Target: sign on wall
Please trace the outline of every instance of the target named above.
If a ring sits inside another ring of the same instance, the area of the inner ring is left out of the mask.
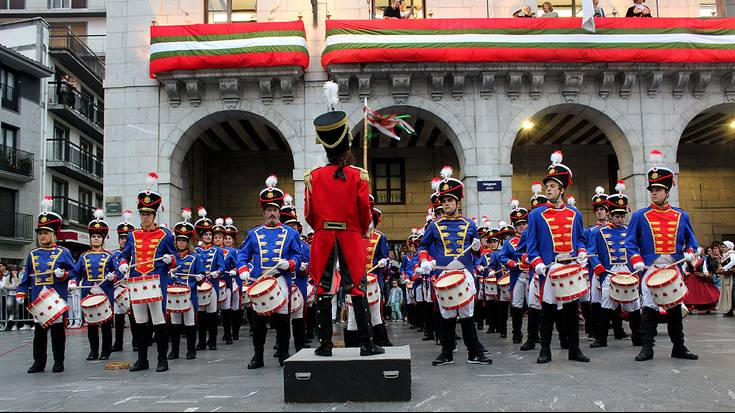
[[[477,186],[478,192],[489,192],[502,191],[502,181],[498,180],[496,181],[477,181]]]

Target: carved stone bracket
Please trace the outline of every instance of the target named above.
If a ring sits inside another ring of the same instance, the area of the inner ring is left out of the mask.
[[[187,98],[192,106],[197,107],[201,104],[201,100],[204,90],[204,85],[202,81],[194,79],[190,79],[185,82]]]
[[[633,85],[635,82],[636,76],[636,72],[623,72],[618,75],[619,96],[624,99],[626,99],[630,97]]]
[[[507,87],[507,94],[510,99],[516,99],[520,97],[523,74],[522,72],[509,72],[506,79]]]
[[[583,72],[575,72],[567,71],[562,74],[561,92],[566,102],[572,103],[577,101],[578,96],[582,89],[584,76]]]
[[[395,104],[405,104],[407,100],[410,93],[411,79],[411,75],[403,73],[401,74],[391,74],[391,92],[394,98]]]
[[[722,76],[722,88],[724,93],[727,100],[731,102],[735,101],[735,72],[729,72]]]
[[[664,73],[661,71],[651,71],[646,75],[647,89],[648,96],[651,98],[655,98],[658,92],[663,81]]]
[[[712,77],[712,72],[706,71],[698,71],[693,74],[691,78],[691,85],[692,93],[695,99],[700,99],[704,96],[706,89],[710,82]]]
[[[350,79],[350,75],[346,74],[335,76],[335,81],[338,85],[338,95],[340,103],[344,103],[348,101],[350,96],[350,91],[349,87]]]
[[[495,72],[483,72],[481,75],[481,88],[480,92],[482,98],[486,100],[490,98],[495,91]]]
[[[674,98],[678,99],[682,98],[685,93],[686,87],[689,82],[691,76],[691,72],[685,71],[677,71],[672,78],[672,94]]]
[[[288,77],[281,77],[279,78],[281,93],[281,99],[284,104],[290,104],[293,102],[295,94],[295,88],[294,86],[295,82],[294,78],[286,76]]]
[[[219,80],[219,88],[222,100],[225,108],[228,109],[232,109],[236,107],[239,102],[241,94],[241,90],[240,88],[241,84],[239,79],[235,78],[223,78]]]
[[[273,83],[272,78],[264,78],[266,77],[257,79],[259,83],[259,87],[260,99],[263,104],[268,106],[272,104],[273,98]]]
[[[611,71],[603,71],[600,76],[599,85],[599,96],[603,99],[607,99],[613,91],[615,83],[615,72]]]
[[[169,104],[173,107],[178,107],[181,102],[181,84],[178,80],[172,79],[169,79],[162,81],[169,101]]]
[[[529,95],[533,100],[539,99],[543,91],[543,87],[545,78],[544,72],[533,72],[529,74],[530,78]]]
[[[463,98],[465,82],[466,77],[464,73],[453,73],[452,76],[453,81],[452,88],[452,95],[455,101],[461,101]]]
[[[370,97],[371,88],[371,84],[372,74],[357,74],[358,84],[358,94],[361,101],[365,99]]]
[[[446,72],[432,72],[430,76],[431,80],[431,96],[434,101],[439,101],[443,98],[444,87]]]

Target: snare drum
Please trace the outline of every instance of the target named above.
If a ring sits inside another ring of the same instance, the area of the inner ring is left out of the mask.
[[[549,276],[557,301],[564,303],[570,302],[583,296],[589,292],[588,280],[585,280],[587,273],[577,264],[569,264],[560,266],[550,271]]]
[[[314,304],[316,300],[316,288],[315,286],[311,284],[307,284],[307,304],[310,305]]]
[[[227,298],[226,283],[225,281],[220,279],[219,282],[219,294],[218,301],[219,303],[223,303]]]
[[[297,286],[292,284],[291,299],[291,304],[290,313],[295,313],[303,309],[304,304],[304,300],[303,296]]]
[[[374,305],[380,302],[381,298],[380,288],[378,284],[378,280],[377,277],[371,274],[367,274],[367,295],[366,297],[370,306]]]
[[[653,271],[647,278],[646,283],[651,293],[656,304],[664,309],[670,308],[682,303],[687,295],[688,290],[678,270],[671,268],[664,268]]]
[[[621,304],[627,304],[635,302],[639,300],[639,283],[640,281],[638,277],[625,272],[621,272],[611,276],[610,283],[610,297],[612,300]]]
[[[62,316],[69,308],[67,304],[52,287],[41,292],[34,302],[28,306],[28,310],[43,328],[47,328]]]
[[[250,297],[247,292],[248,287],[245,283],[243,286],[241,298],[242,302],[243,305],[247,307],[252,307],[252,301]]]
[[[131,304],[142,304],[159,301],[162,301],[162,295],[159,276],[160,275],[155,274],[136,277],[130,277],[128,280],[128,285]]]
[[[115,302],[123,313],[128,313],[130,310],[130,306],[129,289],[125,287],[119,286],[115,288],[114,294]]]
[[[254,311],[263,316],[274,314],[288,303],[288,295],[283,292],[281,286],[275,278],[269,276],[265,276],[257,279],[248,289],[248,294],[251,298]]]
[[[212,284],[208,281],[204,281],[202,284],[197,286],[197,297],[198,303],[200,310],[204,310],[204,307],[210,305],[212,298],[213,292],[213,288]]]
[[[167,293],[167,311],[173,313],[185,313],[192,309],[191,296],[191,289],[186,286],[177,286],[168,286]]]
[[[510,275],[504,275],[497,281],[497,285],[499,290],[500,301],[509,301],[511,296],[510,283]]]
[[[434,286],[439,304],[446,310],[455,310],[469,305],[474,300],[474,295],[470,287],[465,270],[446,270],[434,281]]]
[[[486,297],[498,297],[498,282],[496,277],[485,277],[483,280]]]
[[[80,303],[82,311],[83,317],[86,323],[91,326],[99,325],[107,322],[111,320],[113,316],[112,307],[108,298],[105,294],[88,294]]]

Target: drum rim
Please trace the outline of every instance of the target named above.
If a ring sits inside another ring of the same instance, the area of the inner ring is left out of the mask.
[[[52,286],[51,288],[47,288],[46,291],[42,292],[29,306],[29,310],[40,304],[40,302],[41,302],[47,298],[53,293],[51,292],[58,294],[60,299],[61,297]]]
[[[202,282],[202,284],[198,284],[197,287],[197,291],[212,291],[214,287],[213,286],[210,282],[205,280],[205,281]],[[200,290],[200,287],[203,287],[207,285],[209,285],[209,289]]]
[[[87,308],[93,308],[98,306],[102,304],[106,301],[109,303],[109,299],[106,294],[98,293],[96,294],[88,294],[85,298],[80,301],[80,305],[82,309]],[[93,306],[85,306],[84,302],[89,300],[90,299],[94,298],[98,298],[100,297],[105,298],[100,302],[98,303]]]
[[[279,285],[277,280],[275,278],[268,276],[260,277],[248,287],[248,294],[253,298],[257,298],[267,294],[274,289]],[[270,288],[264,290],[264,291],[257,294],[251,294],[251,289],[257,286],[267,281],[275,281]]]
[[[167,289],[167,295],[186,295],[191,293],[191,289],[187,286],[177,285],[173,286],[169,286]],[[179,292],[175,292],[172,294],[170,290],[172,289],[178,289],[182,290]]]
[[[559,275],[555,276],[558,271],[566,270],[569,269],[574,268],[578,268],[578,272],[580,272],[584,269],[578,264],[567,264],[555,268],[549,272],[548,276],[553,279],[559,279],[563,277],[557,276]]]
[[[288,300],[288,296],[284,295],[282,303],[273,309],[266,312],[262,312],[262,313],[255,310],[255,305],[253,305],[254,311],[260,315],[266,316],[269,315],[273,314],[280,310],[283,306],[287,304]],[[257,304],[254,302],[252,302],[252,304]]]
[[[475,298],[473,294],[470,294],[467,299],[463,302],[459,304],[448,307],[444,306],[440,303],[438,304],[441,306],[446,310],[449,311],[455,310],[463,307],[467,305],[472,301],[476,299]],[[441,301],[441,299],[438,300]]]
[[[681,275],[677,269],[671,268],[660,268],[653,272],[647,277],[646,281],[646,285],[650,288],[662,288],[674,283],[677,279],[681,277]],[[657,284],[651,284],[651,279],[656,275],[664,271],[673,271],[677,275],[669,279],[664,282]]]
[[[438,290],[446,290],[451,289],[458,286],[467,280],[467,274],[462,271],[457,271],[453,272],[448,272],[440,275],[433,283],[434,287]],[[441,287],[436,285],[438,282],[447,278],[454,275],[458,275],[461,274],[462,278],[453,284]]]
[[[510,283],[510,275],[505,275],[498,279],[497,281],[497,285],[501,287],[500,282],[504,280],[507,280],[507,284],[509,287]],[[502,285],[505,286],[505,285],[506,284]]]
[[[555,293],[555,296],[557,300],[558,301],[572,301],[587,294],[590,290],[590,289],[591,288],[587,287],[581,292],[577,293],[570,296],[557,297]]]
[[[637,285],[640,283],[640,277],[639,279],[636,275],[630,274],[624,275],[620,274],[620,275],[611,276],[610,283],[616,285],[625,286],[625,287]],[[617,278],[621,278],[619,277],[623,276],[627,278],[631,278],[631,282],[627,284],[615,282],[616,277]]]
[[[143,275],[135,277],[128,277],[128,283],[133,282],[146,281],[151,280],[156,278],[160,279],[159,275],[157,274],[151,274],[147,275]]]

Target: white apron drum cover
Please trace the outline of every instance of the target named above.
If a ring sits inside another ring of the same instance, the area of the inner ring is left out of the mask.
[[[446,270],[434,281],[434,286],[439,303],[444,309],[449,311],[461,308],[471,303],[474,299],[474,295],[470,287],[468,279],[464,270]]]
[[[220,303],[224,302],[228,298],[226,294],[226,283],[225,281],[220,279],[219,282],[219,293],[218,302]]]
[[[295,313],[299,311],[303,308],[304,304],[304,300],[303,296],[297,286],[292,284],[291,305],[290,312]]]
[[[571,264],[558,267],[550,271],[549,276],[557,301],[564,303],[570,302],[583,296],[589,292],[589,282],[585,280],[586,276],[586,272],[582,270],[581,266],[577,264]]]
[[[610,283],[610,297],[612,300],[621,304],[628,304],[639,300],[639,283],[640,281],[638,277],[627,272],[620,272],[615,275],[611,276]]]
[[[130,277],[128,280],[128,285],[131,304],[144,304],[152,302],[162,301],[162,295],[159,276],[157,274],[134,277]]]
[[[199,308],[203,310],[203,308],[207,306],[211,303],[213,292],[213,288],[212,284],[208,281],[204,281],[202,284],[197,286],[197,295]]]
[[[270,315],[275,313],[288,303],[288,294],[285,293],[276,279],[269,276],[265,276],[257,279],[248,289],[248,294],[251,298],[254,311],[259,314],[265,316]]]
[[[123,286],[119,286],[115,288],[114,294],[115,302],[123,313],[124,314],[130,312],[130,304],[129,289]]]
[[[69,308],[67,304],[58,294],[53,288],[49,288],[48,290],[42,291],[34,302],[29,305],[28,310],[43,328],[47,328],[62,316]]]
[[[315,303],[316,299],[316,287],[313,285],[309,283],[308,285],[307,283],[307,304],[310,305]]]
[[[500,278],[497,282],[498,287],[501,301],[509,301],[511,296],[510,283],[510,275],[505,275]]]
[[[653,271],[646,280],[646,284],[650,290],[656,304],[664,309],[670,308],[682,303],[687,295],[688,290],[678,270],[664,268]]]
[[[368,304],[372,306],[376,304],[380,301],[381,297],[380,288],[378,284],[378,278],[372,274],[367,274],[367,296]]]
[[[166,308],[168,312],[175,313],[185,313],[192,309],[191,296],[191,289],[187,286],[177,285],[168,287],[167,292],[167,304]]]
[[[102,324],[111,320],[113,316],[112,307],[108,298],[105,294],[88,294],[80,303],[80,304],[85,322],[89,325],[93,326]]]

